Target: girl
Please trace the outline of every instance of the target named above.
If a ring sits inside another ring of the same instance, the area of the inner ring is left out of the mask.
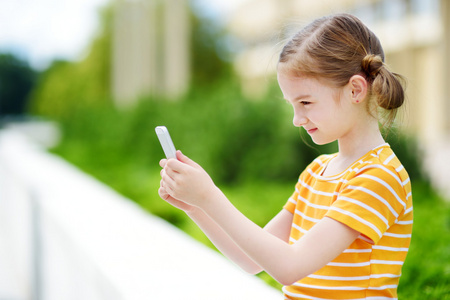
[[[223,254],[250,273],[257,273],[264,270],[283,285],[284,299],[396,299],[398,282],[410,242],[412,227],[412,197],[408,174],[380,133],[378,119],[383,110],[387,113],[388,122],[392,122],[396,109],[404,103],[404,91],[398,76],[387,69],[384,63],[384,54],[378,38],[356,17],[346,14],[340,14],[317,19],[294,36],[285,46],[281,52],[277,69],[277,79],[283,95],[294,111],[293,124],[306,130],[316,144],[323,144],[338,141],[339,153],[319,156],[300,175],[295,191],[281,211],[262,229],[239,212],[215,185],[207,173],[196,163],[178,151],[177,159],[161,160],[161,183],[159,194],[161,198],[185,212],[205,233]]]

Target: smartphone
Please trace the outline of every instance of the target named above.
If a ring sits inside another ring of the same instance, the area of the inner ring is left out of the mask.
[[[176,149],[173,143],[167,128],[164,126],[156,126],[155,131],[157,135],[164,152],[167,159],[172,158],[176,158]]]

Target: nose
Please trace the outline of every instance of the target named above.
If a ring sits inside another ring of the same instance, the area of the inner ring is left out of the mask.
[[[308,121],[308,120],[304,115],[297,111],[294,111],[293,124],[296,127],[301,127],[305,125]]]

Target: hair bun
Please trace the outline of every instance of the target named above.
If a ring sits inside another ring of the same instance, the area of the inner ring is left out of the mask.
[[[368,54],[362,59],[361,66],[362,70],[368,77],[368,78],[373,80],[379,73],[382,68],[383,68],[384,64],[382,59],[381,56],[372,54]]]

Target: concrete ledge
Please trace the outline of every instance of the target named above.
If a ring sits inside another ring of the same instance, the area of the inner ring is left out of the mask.
[[[281,299],[281,293],[268,286],[259,279],[244,273],[221,255],[194,240],[178,229],[166,222],[145,212],[134,203],[118,194],[108,187],[93,179],[58,157],[49,154],[15,131],[0,131],[0,223],[2,238],[0,253],[8,252],[13,254],[14,259],[10,261],[14,266],[20,291],[12,291],[17,299],[39,299],[65,299],[128,299],[132,300],[147,299]]]

